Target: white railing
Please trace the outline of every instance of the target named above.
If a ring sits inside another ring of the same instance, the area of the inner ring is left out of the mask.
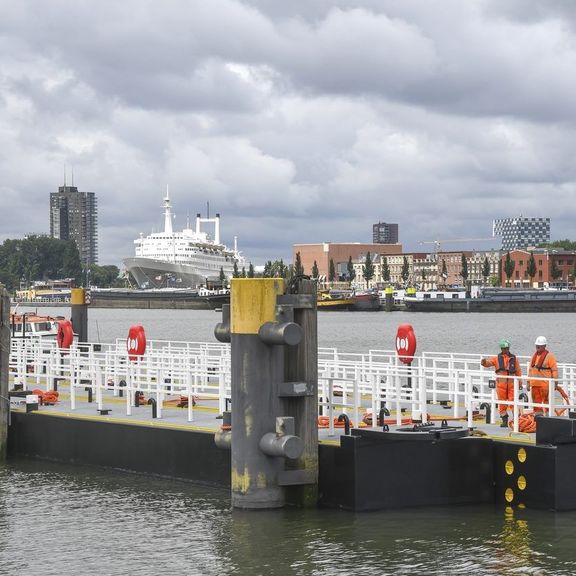
[[[11,344],[10,377],[13,387],[20,385],[26,389],[53,390],[63,380],[69,387],[71,409],[76,411],[86,391],[94,398],[100,411],[108,397],[124,398],[126,415],[131,415],[136,393],[140,391],[156,401],[158,419],[162,417],[163,404],[165,400],[180,401],[189,408],[186,413],[188,422],[194,421],[194,398],[211,402],[222,414],[230,397],[230,346],[226,344],[198,342],[148,341],[145,355],[135,361],[129,359],[124,338],[110,344],[73,345],[67,352],[59,349],[54,341],[37,339],[13,339]],[[480,355],[426,353],[414,358],[411,365],[402,364],[394,351],[371,350],[364,354],[344,353],[332,348],[319,348],[318,355],[319,412],[328,418],[329,435],[334,434],[334,417],[345,413],[355,425],[359,425],[367,412],[371,413],[374,427],[381,409],[391,413],[388,422],[400,425],[409,417],[427,422],[429,418],[459,419],[472,429],[477,413],[490,413],[490,424],[495,422],[499,402],[492,384],[495,379],[494,371],[480,367]],[[520,396],[520,381],[526,384],[526,376],[514,379],[514,401],[507,403],[513,414],[514,430],[518,431],[518,418],[524,411],[542,408],[552,415],[557,410],[576,410],[576,364],[559,364],[559,380],[570,399],[568,404],[554,394],[554,382],[549,381],[550,393],[548,404],[536,404]],[[521,358],[523,365],[525,374],[529,359]]]

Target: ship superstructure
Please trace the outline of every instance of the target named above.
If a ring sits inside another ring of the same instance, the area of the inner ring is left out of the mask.
[[[236,238],[234,240],[234,248],[230,249],[220,241],[220,215],[216,214],[214,218],[202,218],[200,213],[196,215],[195,229],[190,228],[189,221],[186,228],[179,232],[173,231],[171,201],[167,190],[164,200],[164,231],[145,236],[141,234],[135,241],[135,257],[126,258],[123,262],[127,270],[132,276],[140,288],[160,288],[165,287],[196,288],[207,283],[209,279],[219,278],[221,269],[228,279],[232,276],[235,261],[240,269],[245,261],[237,249]],[[203,230],[203,225],[213,225],[213,236]]]

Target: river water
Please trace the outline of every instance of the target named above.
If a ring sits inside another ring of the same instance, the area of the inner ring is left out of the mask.
[[[477,575],[576,575],[576,513],[507,509],[490,506],[466,506],[410,509],[390,512],[355,513],[333,510],[284,510],[250,512],[231,510],[228,491],[122,473],[18,459],[0,467],[0,575],[187,575],[194,576],[239,575],[420,575],[460,574]],[[495,353],[500,337],[509,337],[516,354],[531,355],[535,336],[544,334],[560,362],[576,362],[571,314],[448,314],[327,312],[319,314],[319,345],[357,353],[371,349],[392,349],[398,324],[411,323],[418,337],[418,351]],[[126,337],[130,324],[143,323],[148,338],[213,342],[213,328],[221,315],[211,311],[149,311],[93,309],[89,311],[89,340],[107,342]]]

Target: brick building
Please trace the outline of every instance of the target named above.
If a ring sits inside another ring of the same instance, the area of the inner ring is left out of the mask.
[[[574,276],[576,272],[576,251],[536,249],[532,251],[522,250],[514,250],[509,252],[510,258],[515,265],[509,281],[505,273],[506,252],[500,257],[501,274],[501,287],[507,286],[519,288],[544,287],[553,284],[560,284],[567,285],[574,282]],[[528,264],[532,252],[536,266],[536,272],[532,280],[528,274]]]
[[[297,244],[293,245],[293,262],[295,262],[297,253],[300,253],[300,257],[304,270],[305,274],[310,274],[312,270],[315,260],[318,267],[319,275],[328,277],[329,273],[330,260],[332,259],[334,263],[337,278],[344,278],[347,274],[347,266],[350,256],[353,262],[357,262],[360,258],[365,259],[366,252],[370,252],[371,256],[378,254],[402,254],[402,244],[377,244],[355,243],[327,243],[309,244]]]

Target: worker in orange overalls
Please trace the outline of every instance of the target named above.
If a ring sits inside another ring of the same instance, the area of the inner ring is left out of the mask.
[[[501,353],[496,356],[488,358],[482,358],[480,362],[483,367],[494,367],[497,375],[496,385],[497,398],[500,400],[514,401],[514,377],[521,377],[522,375],[520,364],[515,355],[510,353],[510,342],[506,339],[501,339],[499,345],[501,349]],[[508,408],[512,411],[513,406],[505,404],[499,404],[498,407],[501,418],[501,427],[508,427]],[[522,390],[522,381],[519,379],[518,386]]]
[[[545,404],[549,402],[549,379],[554,380],[554,388],[558,390],[558,371],[556,357],[546,349],[547,343],[546,337],[542,336],[537,336],[535,343],[536,350],[531,360],[529,370],[528,390],[531,390],[532,400],[535,403],[540,403]],[[534,413],[544,413],[544,407],[534,407]],[[545,380],[539,379],[544,377]]]

